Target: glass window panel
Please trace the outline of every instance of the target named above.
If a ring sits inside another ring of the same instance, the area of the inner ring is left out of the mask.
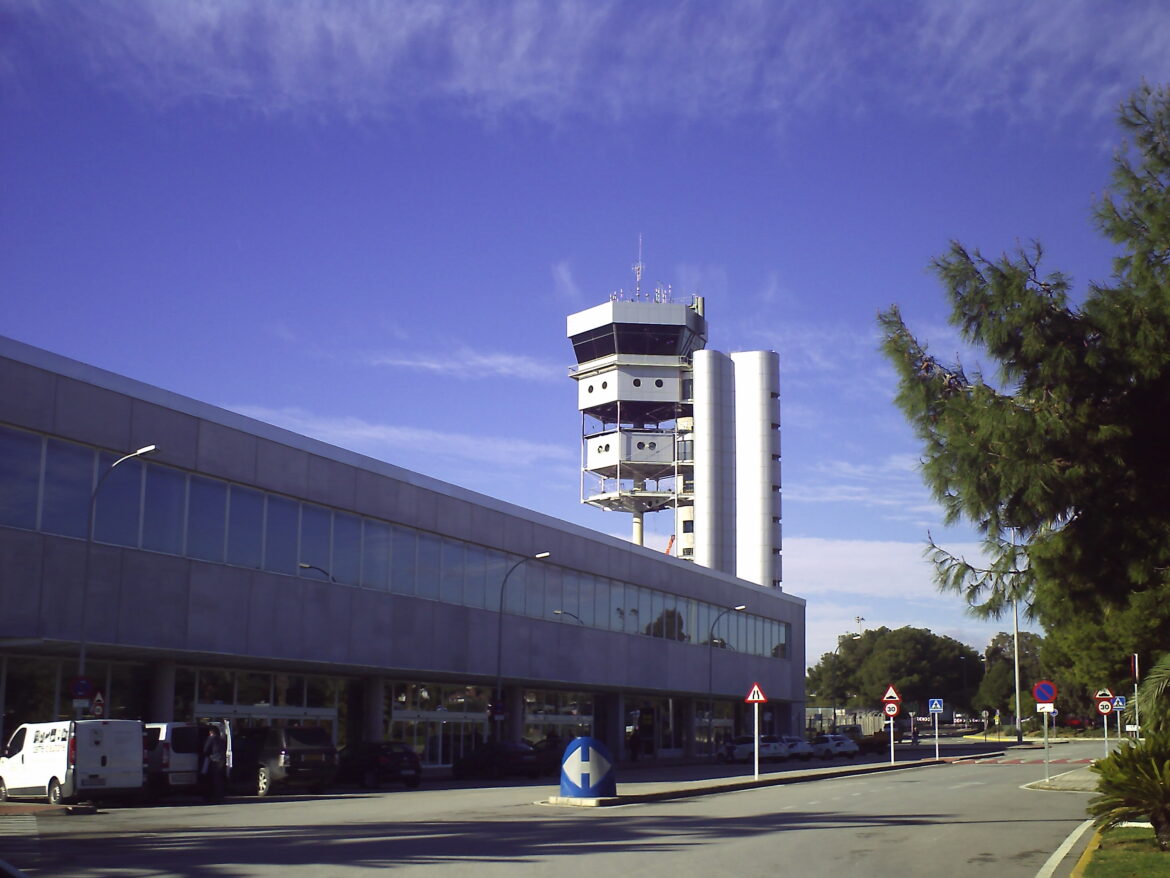
[[[439,596],[441,600],[452,603],[462,603],[465,560],[465,547],[463,543],[445,538],[442,542],[440,591]]]
[[[365,518],[362,522],[362,565],[361,584],[370,588],[384,589],[388,587],[390,564],[390,552],[391,530],[387,524]]]
[[[91,449],[51,438],[47,440],[42,508],[41,529],[50,533],[82,538],[87,536],[85,531],[89,513],[89,505],[94,483],[95,452]]]
[[[265,546],[264,568],[272,572],[295,575],[298,571],[297,562],[298,503],[284,498],[270,495],[266,499]]]
[[[272,678],[270,674],[262,673],[241,672],[237,676],[237,688],[236,703],[243,705],[258,705],[270,703]]]
[[[580,590],[580,576],[577,572],[557,567],[556,571],[561,583],[560,606],[567,612],[571,612],[584,622],[581,612]]]
[[[127,460],[110,470],[120,456],[99,454],[99,478],[104,477],[97,495],[94,524],[94,537],[96,541],[137,548],[139,537],[143,464],[137,459]]]
[[[361,560],[361,520],[356,516],[335,512],[333,516],[333,538],[331,571],[336,581],[353,585],[358,583]]]
[[[441,543],[437,536],[430,534],[420,533],[418,539],[416,568],[417,572],[416,587],[416,595],[431,598],[437,598],[439,593],[439,580],[441,572]]]
[[[596,625],[596,609],[595,604],[596,598],[593,577],[586,575],[566,572],[566,597],[571,589],[576,592],[576,603],[578,607],[578,614],[585,625],[592,627]],[[572,576],[571,585],[568,576]]]
[[[482,608],[487,606],[487,585],[486,581],[487,563],[487,552],[481,547],[469,544],[466,548],[466,573],[464,583],[464,592],[463,603],[469,606]]]
[[[252,568],[261,568],[263,553],[263,529],[264,497],[261,492],[232,485],[229,491],[229,516],[227,546],[227,561],[232,564]]]
[[[183,553],[183,538],[185,527],[186,495],[186,476],[182,472],[155,464],[147,464],[145,476],[145,506],[142,545],[144,549],[179,555]]]
[[[533,562],[540,565],[544,576],[545,603],[546,611],[550,616],[552,610],[561,609],[577,616],[575,604],[571,606],[565,599],[564,594],[562,568],[556,566],[544,564],[540,562]]]
[[[274,704],[283,706],[300,707],[305,706],[305,694],[306,678],[299,675],[278,674],[273,676],[273,684]]]
[[[525,569],[527,565],[516,563],[522,559],[515,556],[507,556],[507,566],[504,571],[504,605],[506,612],[517,614],[524,614],[526,605],[526,590]]]
[[[191,475],[189,483],[186,554],[191,557],[213,561],[224,561],[227,486],[223,483]]]
[[[704,602],[697,602],[697,632],[700,638],[699,641],[703,645],[711,643],[712,633],[712,625],[715,617],[712,611],[712,606]]]
[[[545,589],[545,567],[537,562],[523,564],[514,574],[514,578],[521,579],[522,584],[517,582],[518,590],[523,590],[525,601],[525,607],[524,611],[527,615],[538,618],[544,616],[546,612],[551,616],[551,610],[556,608],[547,605]]]
[[[610,630],[619,631],[624,631],[626,623],[625,588],[622,582],[614,580],[608,580],[609,598],[609,607],[607,614]]]
[[[226,671],[211,669],[199,669],[198,674],[198,701],[205,704],[221,703],[226,705],[234,702],[234,684],[233,675]]]
[[[593,591],[594,599],[594,619],[593,623],[597,628],[610,629],[615,618],[610,602],[610,590],[608,580],[586,574],[586,579]]]
[[[654,591],[650,592],[650,613],[643,631],[653,636],[663,638],[667,637],[667,621],[665,617],[664,597],[661,592]]]
[[[40,477],[42,446],[41,436],[0,426],[0,524],[25,529],[35,529]]]
[[[329,567],[331,556],[330,538],[331,532],[331,511],[325,508],[306,503],[301,505],[300,542],[299,561],[312,567],[299,569],[300,575],[310,578],[328,580],[333,574]]]
[[[306,706],[313,708],[325,707],[329,708],[337,706],[338,681],[332,678],[324,677],[308,677],[306,683]]]
[[[512,562],[504,553],[492,550],[487,550],[486,555],[485,584],[485,600],[488,608],[497,610],[501,607],[500,598],[500,590],[503,579]]]
[[[636,630],[647,635],[651,633],[651,628],[655,615],[653,611],[652,594],[650,590],[643,588],[637,588],[639,616],[638,626]]]
[[[683,630],[686,635],[685,639],[689,642],[698,644],[703,642],[703,638],[697,624],[697,602],[689,598],[679,598],[679,609],[683,619]]]
[[[391,574],[391,590],[396,593],[411,595],[415,593],[417,543],[417,532],[404,528],[394,527],[392,531]]]

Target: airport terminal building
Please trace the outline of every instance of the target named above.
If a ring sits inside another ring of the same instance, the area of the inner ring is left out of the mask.
[[[518,739],[594,734],[620,754],[635,741],[644,757],[705,753],[710,741],[747,728],[746,693],[757,682],[769,699],[760,714],[765,731],[801,732],[804,708],[804,601],[792,595],[512,505],[20,343],[0,337],[0,733],[5,739],[20,722],[67,718],[77,711],[156,722],[230,716],[242,723],[326,725],[339,743],[398,738],[416,747],[428,765],[447,765],[477,741],[497,735]],[[77,699],[81,675],[92,691]]]

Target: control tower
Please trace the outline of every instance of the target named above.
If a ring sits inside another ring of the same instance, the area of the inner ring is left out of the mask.
[[[678,556],[768,587],[781,587],[781,527],[779,373],[777,354],[765,350],[728,355],[705,349],[707,330],[703,298],[695,295],[688,304],[675,303],[668,289],[658,288],[652,293],[614,294],[605,303],[568,316],[566,329],[578,362],[569,372],[578,385],[578,407],[582,414],[581,502],[633,516],[632,542],[642,545],[644,514],[669,509],[674,510],[674,541]]]

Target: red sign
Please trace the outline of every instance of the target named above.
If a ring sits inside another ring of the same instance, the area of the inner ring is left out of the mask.
[[[900,694],[896,691],[895,687],[891,684],[886,691],[886,692],[882,699],[883,702],[899,702],[902,700]]]
[[[766,703],[767,699],[758,683],[754,683],[745,700],[746,703]]]
[[[900,711],[900,706],[898,702],[891,701],[884,704],[883,709],[886,715],[890,717],[896,717]]]
[[[1055,684],[1047,680],[1040,680],[1034,686],[1032,692],[1034,699],[1039,703],[1050,703],[1056,701],[1057,690]]]
[[[1103,698],[1097,702],[1097,710],[1101,715],[1106,715],[1112,712],[1113,708],[1112,700]]]

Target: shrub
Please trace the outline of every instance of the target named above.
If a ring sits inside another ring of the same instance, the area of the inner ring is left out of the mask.
[[[1109,757],[1094,764],[1091,769],[1099,776],[1096,796],[1089,801],[1088,810],[1098,828],[1107,829],[1128,821],[1148,821],[1152,824],[1159,849],[1164,852],[1170,851],[1170,733],[1160,731],[1137,743],[1126,741]]]

